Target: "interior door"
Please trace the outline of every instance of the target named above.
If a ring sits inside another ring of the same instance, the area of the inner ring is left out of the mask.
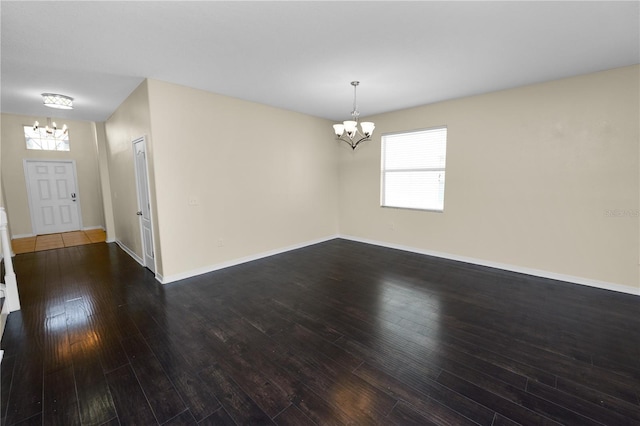
[[[24,160],[25,173],[33,231],[36,235],[73,231],[81,229],[80,210],[78,197],[75,162],[71,161],[46,161]]]
[[[137,214],[139,218],[142,240],[144,265],[155,273],[154,249],[152,228],[148,179],[145,137],[134,140],[133,145],[134,150],[138,200],[138,210]]]

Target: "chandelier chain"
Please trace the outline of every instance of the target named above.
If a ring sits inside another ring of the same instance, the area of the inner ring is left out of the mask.
[[[354,119],[354,121],[358,121],[359,113],[357,103],[357,86],[359,85],[359,81],[354,81],[350,83],[353,85],[354,89],[354,93],[353,110],[351,114]]]

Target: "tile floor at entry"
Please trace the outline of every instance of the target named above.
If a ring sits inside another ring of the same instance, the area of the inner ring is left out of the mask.
[[[12,247],[15,254],[27,253],[31,252],[61,248],[81,245],[102,242],[106,241],[106,234],[104,230],[100,229],[92,229],[94,230],[76,231],[63,233],[40,235],[32,237],[22,238],[12,240]]]

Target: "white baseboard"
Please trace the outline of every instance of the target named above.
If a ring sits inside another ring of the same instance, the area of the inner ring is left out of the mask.
[[[34,237],[37,235],[35,234],[16,234],[18,235],[13,235],[11,236],[11,240],[23,238],[27,238]]]
[[[431,256],[483,266],[550,279],[588,286],[602,289],[640,296],[640,288],[635,288],[623,285],[557,273],[495,262],[475,258],[428,250],[407,246],[356,237],[348,235],[340,235],[339,238],[374,245]]]
[[[105,228],[102,226],[91,226],[89,227],[83,227],[82,229],[83,231],[94,230],[99,229],[105,231]]]
[[[3,335],[6,323],[7,318],[9,313],[8,310],[8,304],[6,298],[6,296],[2,296],[5,297],[4,303],[1,311],[0,312],[0,339],[1,341]],[[2,359],[2,351],[0,351],[0,363]]]
[[[339,238],[394,249],[457,261],[550,279],[602,289],[640,296],[640,288],[635,288],[619,284],[535,269],[474,258],[390,243],[347,235],[333,235],[328,237],[317,239],[248,256],[227,261],[164,277],[156,273],[156,278],[161,284],[166,284],[256,260],[298,249]],[[141,265],[143,265],[142,259],[118,240],[114,240],[119,246]]]
[[[215,271],[248,262],[264,258],[309,246],[324,242],[338,238],[337,234],[332,236],[326,237],[276,249],[263,252],[244,257],[231,260],[181,273],[170,275],[165,277],[158,275],[155,277],[163,284],[168,284],[177,281]]]
[[[137,262],[144,267],[144,263],[142,259],[134,252],[123,243],[119,240],[116,239],[115,242],[118,246],[130,256]]]

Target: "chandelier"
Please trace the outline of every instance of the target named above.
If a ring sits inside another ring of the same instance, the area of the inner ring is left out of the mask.
[[[49,93],[42,93],[41,95],[43,99],[43,104],[48,107],[59,109],[73,109],[73,98],[65,95]]]
[[[352,81],[351,84],[354,88],[354,94],[353,111],[351,112],[352,120],[344,121],[343,124],[335,124],[333,126],[337,139],[347,143],[354,151],[361,142],[370,140],[375,127],[374,122],[364,122],[360,123],[360,128],[358,128],[358,120],[360,113],[359,113],[356,101],[356,91],[360,81]]]
[[[51,121],[51,118],[47,118],[47,124],[44,129],[41,128],[39,122],[36,120],[33,126],[33,131],[41,134],[44,132],[43,136],[47,138],[51,138],[55,140],[62,139],[68,132],[68,127],[64,123],[62,128],[58,129],[56,123]]]

